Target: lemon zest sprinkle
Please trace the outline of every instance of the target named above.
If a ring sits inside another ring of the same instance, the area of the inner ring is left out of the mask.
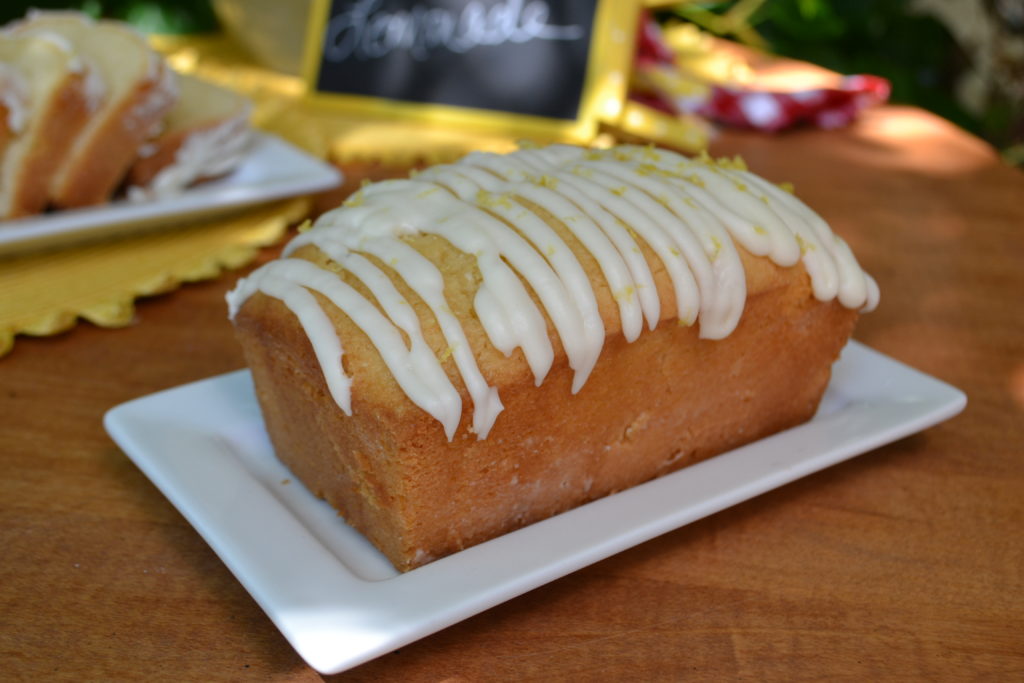
[[[575,175],[585,178],[591,178],[593,175],[593,170],[589,168],[581,166],[574,166],[571,172]]]
[[[348,207],[357,207],[362,206],[365,202],[365,197],[362,190],[358,190],[343,202],[343,206]]]
[[[727,157],[720,157],[716,162],[717,166],[724,169],[742,171],[748,171],[747,165],[744,159],[739,154],[731,158]]]
[[[613,295],[614,299],[618,302],[627,301],[632,300],[636,290],[633,285],[628,285],[616,291]]]
[[[713,248],[712,252],[710,256],[712,260],[717,259],[723,247],[722,243],[717,236],[711,235],[711,241]]]
[[[450,344],[444,351],[439,358],[439,361],[443,363],[449,359],[453,355],[454,351],[454,347]]]

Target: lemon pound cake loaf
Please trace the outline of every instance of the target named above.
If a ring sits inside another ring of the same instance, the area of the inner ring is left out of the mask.
[[[474,153],[453,164],[433,167],[408,179],[369,184],[288,244],[284,256],[251,273],[227,297],[276,453],[313,492],[328,501],[403,571],[812,418],[830,376],[831,365],[848,339],[859,312],[875,306],[879,289],[824,221],[791,194],[745,170],[739,161],[692,160],[668,151],[629,145],[602,151],[558,145],[501,155]]]

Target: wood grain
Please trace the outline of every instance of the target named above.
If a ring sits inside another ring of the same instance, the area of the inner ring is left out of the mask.
[[[1024,445],[1024,174],[1002,165],[989,147],[943,121],[914,109],[891,107],[871,112],[852,128],[837,132],[803,131],[776,137],[730,132],[716,142],[715,153],[742,154],[753,169],[775,181],[787,180],[845,236],[883,288],[882,306],[862,320],[856,336],[863,342],[967,391],[967,411],[947,423],[782,488],[601,562],[337,677],[341,680],[475,681],[508,680],[850,679],[855,680],[1020,679],[1024,674]],[[233,273],[140,303],[135,326],[108,331],[85,324],[59,337],[21,340],[0,367],[0,678],[17,680],[318,680],[191,527],[104,434],[100,417],[113,405],[148,393],[243,366],[224,313],[223,295],[239,274]]]

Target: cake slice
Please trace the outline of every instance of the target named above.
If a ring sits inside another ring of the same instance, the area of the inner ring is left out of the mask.
[[[21,72],[9,61],[9,57],[0,53],[0,159],[13,137],[24,129],[25,115],[28,105],[28,83]]]
[[[13,218],[40,213],[48,204],[51,184],[68,148],[86,124],[93,104],[87,92],[88,74],[85,65],[71,53],[65,42],[46,35],[29,35],[19,36],[0,34],[0,218]]]
[[[244,156],[251,136],[249,117],[252,103],[241,95],[203,80],[182,74],[179,78],[180,91],[177,101],[165,119],[161,134],[141,147],[127,178],[128,196],[135,200],[174,196],[195,183],[223,176],[235,169]]]
[[[50,200],[58,208],[82,207],[107,201],[124,178],[142,144],[156,133],[164,117],[174,104],[177,90],[176,75],[158,54],[150,48],[143,37],[124,24],[112,21],[95,21],[78,12],[32,12],[26,19],[11,26],[8,30],[14,36],[54,36],[67,43],[88,67],[96,70],[104,85],[102,94],[93,89],[90,93],[98,102],[96,109],[67,151],[50,188]]]
[[[29,102],[28,97],[28,90],[29,86],[23,74],[9,61],[9,57],[0,52],[0,159],[2,159],[8,145],[16,135],[24,129],[24,121]]]

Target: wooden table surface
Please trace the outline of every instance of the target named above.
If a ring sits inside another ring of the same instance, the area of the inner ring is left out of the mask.
[[[914,109],[891,107],[871,112],[851,129],[838,132],[804,131],[778,137],[733,133],[723,135],[714,152],[743,155],[753,169],[776,181],[787,180],[846,237],[884,292],[880,309],[863,318],[855,337],[882,352],[965,390],[969,407],[956,418],[631,549],[338,676],[339,680],[465,681],[504,680],[853,679],[1017,679],[1024,677],[1024,196],[1024,174],[1001,164],[991,148],[944,122]],[[0,680],[317,680],[198,534],[105,434],[100,419],[110,407],[145,394],[243,367],[225,315],[223,296],[239,273],[230,274],[138,303],[137,322],[127,329],[103,330],[85,323],[56,338],[20,339],[11,355],[0,360]]]

